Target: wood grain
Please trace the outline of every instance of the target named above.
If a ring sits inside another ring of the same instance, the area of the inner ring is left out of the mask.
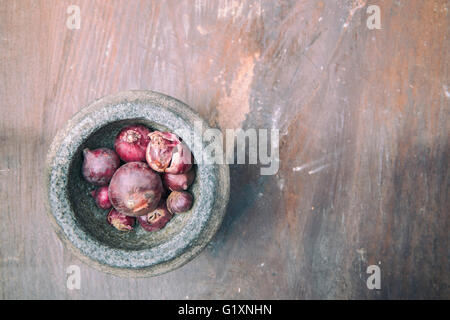
[[[0,0],[0,283],[1,299],[167,299],[216,298],[311,299],[450,298],[449,289],[449,110],[449,41],[448,0],[373,0],[382,10],[382,30],[369,30],[366,25],[368,2],[360,0],[242,1],[162,1]],[[231,170],[231,201],[223,226],[207,249],[191,263],[169,274],[147,279],[118,279],[87,267],[65,250],[48,224],[42,200],[45,195],[40,186],[46,152],[55,133],[71,116],[90,102],[105,95],[131,89],[149,89],[168,94],[189,104],[213,125],[225,128],[280,128],[280,170],[275,176],[261,176],[258,165],[232,165]],[[66,268],[73,263],[81,266],[81,290],[66,289]],[[381,290],[366,289],[366,267],[375,263],[381,267]],[[66,27],[67,7],[74,4],[81,8],[81,29],[72,31]]]

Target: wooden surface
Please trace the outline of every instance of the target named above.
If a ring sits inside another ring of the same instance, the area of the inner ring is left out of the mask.
[[[355,298],[449,298],[449,260],[449,39],[448,0],[434,0],[244,1],[160,1],[0,0],[0,298],[5,299],[88,299],[92,298],[123,299],[262,298],[266,299]],[[276,176],[260,176],[258,165],[231,166],[231,200],[224,223],[211,244],[194,261],[169,274],[147,279],[124,279],[103,274],[84,265],[63,248],[48,223],[43,204],[42,177],[45,155],[55,133],[78,110],[101,96],[131,89],[149,89],[168,94],[189,104],[213,125],[223,128],[280,128],[280,169]],[[66,267],[75,264],[81,267],[81,290],[66,289]],[[73,3],[81,8],[81,29],[72,31],[66,27],[67,7]],[[369,30],[366,25],[368,4],[380,6],[382,30]],[[368,290],[366,267],[375,264],[381,268],[381,290]]]

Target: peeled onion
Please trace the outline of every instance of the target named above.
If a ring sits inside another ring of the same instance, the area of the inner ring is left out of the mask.
[[[146,161],[153,170],[160,172],[165,172],[175,174],[185,173],[185,172],[189,171],[192,166],[193,158],[189,149],[174,133],[155,131],[149,134],[150,140],[146,152]]]
[[[119,212],[113,208],[109,213],[108,212],[107,219],[108,223],[120,231],[128,231],[132,230],[135,223],[135,218],[130,216],[125,215]]]
[[[157,208],[151,212],[145,215],[138,217],[138,221],[141,226],[147,231],[156,231],[161,229],[169,222],[173,215],[167,210],[165,201],[161,201]]]

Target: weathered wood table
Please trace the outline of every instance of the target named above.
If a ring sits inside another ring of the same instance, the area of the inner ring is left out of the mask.
[[[236,1],[90,1],[84,0],[20,1],[0,0],[0,298],[52,299],[259,298],[269,299],[336,298],[449,298],[449,98],[449,2],[444,0]],[[225,221],[211,244],[196,259],[174,272],[153,278],[139,279],[118,278],[96,271],[77,260],[62,245],[50,227],[43,204],[44,192],[40,185],[46,152],[55,133],[81,108],[99,97],[131,89],[157,90],[188,103],[212,124],[220,128],[274,128],[280,130],[280,168],[276,175],[262,176],[258,165],[231,165],[231,198]],[[82,285],[78,291],[66,288],[68,266],[80,265]],[[382,289],[367,288],[368,266],[379,266]],[[76,12],[71,5],[79,7],[80,25],[77,29]]]

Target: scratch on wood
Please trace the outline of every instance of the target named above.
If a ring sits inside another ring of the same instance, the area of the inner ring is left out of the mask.
[[[218,11],[218,18],[221,19],[225,18],[231,15],[233,17],[233,21],[238,17],[242,15],[243,7],[244,3],[239,1],[231,0],[233,1],[225,1],[220,4]]]
[[[329,164],[324,164],[326,165],[323,165],[315,169],[309,171],[308,174],[311,175],[317,173],[321,171],[329,166]]]
[[[366,6],[366,0],[355,0],[347,18],[346,22],[344,23],[343,28],[347,28],[351,21],[356,11]]]
[[[443,85],[444,92],[446,97],[449,98],[450,98],[450,94],[448,90],[448,87],[445,85]]]
[[[365,262],[366,260],[365,253],[366,255],[366,250],[363,248],[359,249],[356,250],[356,251],[358,254],[361,261]]]
[[[233,129],[240,128],[250,110],[249,102],[251,86],[253,80],[255,61],[258,58],[259,54],[254,55],[256,56],[251,55],[242,59],[242,62],[240,67],[230,86],[230,95],[225,94],[220,100],[218,104],[218,117],[217,122],[222,129]]]
[[[197,30],[201,35],[205,35],[209,33],[208,31],[204,29],[201,25],[199,25],[197,26]]]

